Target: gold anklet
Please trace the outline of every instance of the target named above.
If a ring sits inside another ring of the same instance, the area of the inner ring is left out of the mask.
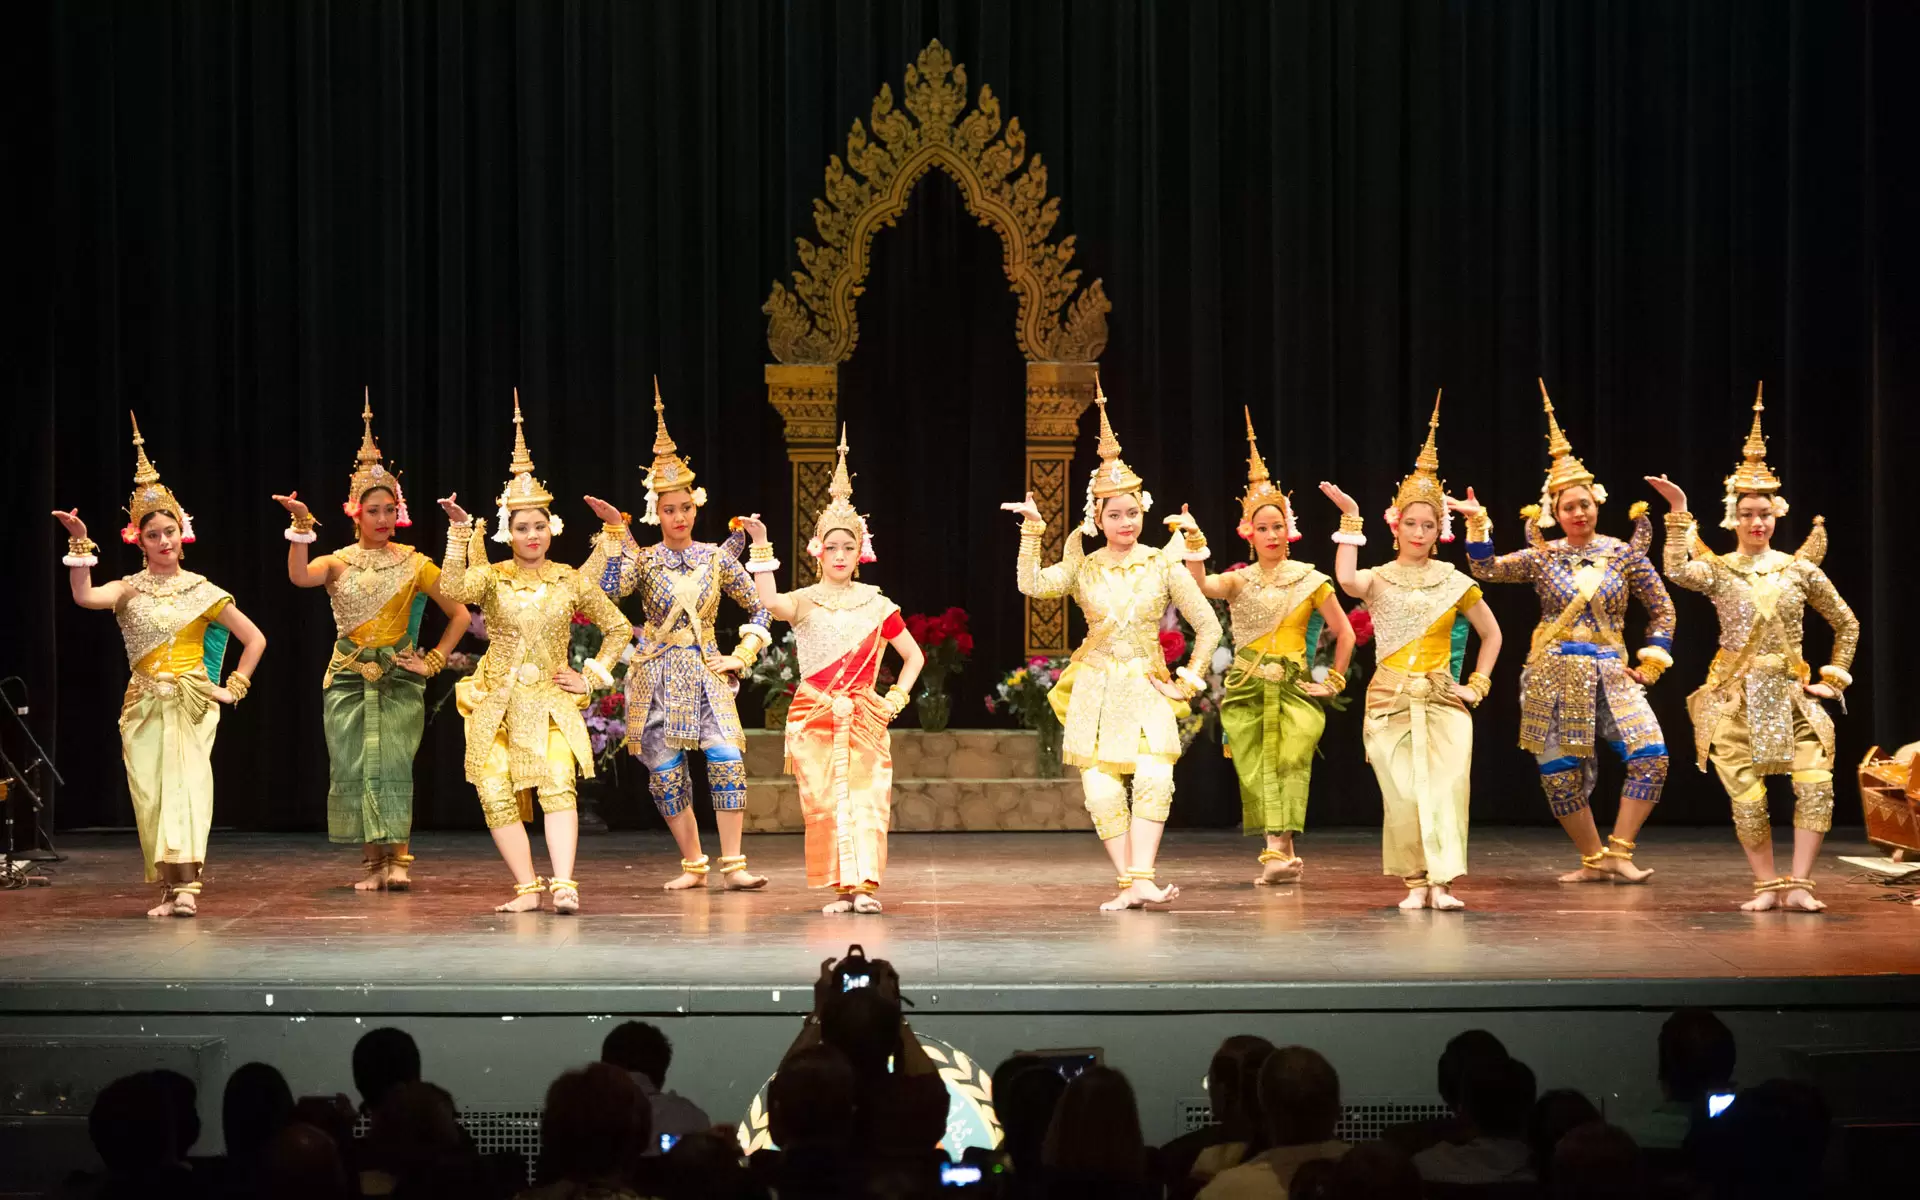
[[[718,860],[720,870],[723,875],[746,871],[747,867],[747,856],[743,854],[736,856],[721,856]]]
[[[514,889],[516,898],[542,892],[546,889],[547,881],[537,875],[532,882],[524,884],[515,884]]]
[[[1581,866],[1586,869],[1597,870],[1601,869],[1601,865],[1610,854],[1605,849],[1590,855],[1580,855]]]
[[[703,854],[699,858],[690,860],[683,858],[680,864],[686,873],[705,877],[709,872],[709,857]]]

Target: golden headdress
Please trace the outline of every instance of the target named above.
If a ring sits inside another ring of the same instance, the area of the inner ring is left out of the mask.
[[[838,461],[829,485],[830,502],[819,512],[814,533],[807,547],[808,553],[817,558],[823,553],[824,538],[833,530],[842,529],[852,532],[859,544],[859,561],[863,563],[876,561],[870,530],[866,517],[856,511],[851,502],[852,486],[847,467],[848,444],[846,438],[846,427],[844,423],[838,449]]]
[[[159,511],[169,512],[179,520],[181,542],[190,544],[195,538],[191,517],[166,485],[162,483],[156,467],[147,457],[136,417],[130,412],[132,423],[132,441],[136,454],[135,485],[128,504],[129,524],[120,531],[123,542],[132,545],[138,543],[141,525],[148,516]]]
[[[1152,505],[1151,495],[1144,489],[1144,482],[1120,456],[1122,448],[1108,420],[1104,391],[1096,376],[1096,403],[1098,407],[1100,435],[1096,450],[1102,462],[1090,475],[1085,504],[1082,532],[1090,536],[1097,528],[1097,506],[1100,501],[1113,497],[1138,493],[1142,510],[1149,511]]]
[[[383,463],[382,455],[371,429],[370,388],[363,391],[363,439],[357,455],[356,466],[350,476],[348,496],[342,509],[351,519],[358,516],[363,495],[372,488],[385,488],[393,492],[398,506],[397,526],[408,527],[411,523],[406,501],[397,475],[387,470]]]
[[[1432,507],[1440,524],[1442,542],[1453,542],[1451,514],[1446,503],[1445,486],[1438,473],[1437,432],[1443,389],[1437,389],[1427,437],[1417,457],[1414,470],[1400,481],[1391,505],[1384,515],[1390,529],[1398,526],[1401,515],[1407,505],[1417,502],[1427,503]]]
[[[1725,480],[1724,514],[1720,527],[1731,530],[1737,527],[1736,511],[1740,496],[1756,494],[1770,498],[1775,518],[1784,517],[1789,511],[1789,504],[1779,493],[1782,483],[1765,461],[1766,439],[1762,430],[1762,385],[1757,384],[1751,428],[1743,448],[1743,460]]]
[[[1248,459],[1248,489],[1241,498],[1242,518],[1237,531],[1243,539],[1252,537],[1252,517],[1260,508],[1271,505],[1279,508],[1286,523],[1288,541],[1298,541],[1301,536],[1297,528],[1290,500],[1279,486],[1273,482],[1258,449],[1249,409],[1243,406],[1249,450]]]
[[[1543,529],[1554,525],[1554,504],[1558,495],[1569,486],[1588,486],[1597,504],[1604,504],[1607,500],[1606,490],[1580,460],[1572,454],[1570,443],[1558,424],[1543,378],[1538,380],[1549,428],[1548,447],[1551,458],[1539,504],[1540,512],[1534,523]]]
[[[557,535],[564,531],[564,523],[558,515],[551,512],[553,498],[545,485],[533,475],[535,469],[524,437],[523,422],[516,386],[514,393],[515,444],[510,469],[511,475],[498,498],[498,527],[492,537],[494,541],[505,543],[511,540],[509,525],[512,513],[536,507],[548,511],[550,533]]]
[[[677,447],[668,432],[664,418],[664,406],[656,375],[654,379],[654,410],[656,414],[656,436],[653,448],[654,458],[643,479],[646,490],[646,507],[641,519],[644,524],[659,525],[657,503],[660,496],[679,490],[688,490],[697,508],[707,503],[706,489],[695,486],[695,474],[687,460],[677,455]]]

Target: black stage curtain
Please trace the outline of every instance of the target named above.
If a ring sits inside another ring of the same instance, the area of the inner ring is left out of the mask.
[[[1708,514],[1745,431],[1755,379],[1766,380],[1771,453],[1796,507],[1780,538],[1791,549],[1819,513],[1831,522],[1830,572],[1867,624],[1839,746],[1843,781],[1866,746],[1920,737],[1920,712],[1897,653],[1915,582],[1904,477],[1913,453],[1914,293],[1914,6],[1884,0],[1563,0],[1553,3],[964,0],[902,2],[69,2],[10,12],[5,205],[14,248],[4,469],[15,536],[0,674],[21,674],[70,780],[57,812],[63,828],[127,821],[113,730],[125,666],[110,617],[70,605],[49,508],[78,505],[106,547],[102,578],[136,566],[112,537],[130,481],[126,410],[139,411],[156,461],[198,519],[190,565],[230,588],[273,639],[254,697],[224,720],[218,756],[220,822],[256,830],[320,828],[326,771],[316,685],[332,630],[323,597],[287,585],[273,491],[298,487],[343,540],[339,505],[368,384],[386,451],[410,481],[417,544],[437,552],[444,527],[430,499],[454,489],[478,512],[506,473],[510,387],[520,387],[533,454],[572,525],[561,552],[583,554],[587,491],[636,507],[652,430],[647,379],[661,376],[676,437],[714,492],[706,534],[739,511],[785,519],[789,488],[778,419],[764,401],[764,295],[790,268],[827,160],[877,91],[937,35],[1020,123],[1047,166],[1087,278],[1102,277],[1114,306],[1105,375],[1121,440],[1166,511],[1188,500],[1229,562],[1246,403],[1308,532],[1296,552],[1329,564],[1334,513],[1313,487],[1333,477],[1378,513],[1414,456],[1435,386],[1448,389],[1440,452],[1452,487],[1477,486],[1511,549],[1546,462],[1534,376],[1546,375],[1575,448],[1613,490],[1603,528],[1622,535],[1644,472],[1670,471]],[[935,174],[898,227],[879,236],[858,351],[842,375],[861,505],[874,513],[882,561],[868,573],[911,611],[965,605],[977,622],[976,665],[954,684],[959,724],[986,721],[979,699],[1020,653],[1012,522],[994,508],[1020,486],[1021,368],[997,246]],[[1544,821],[1530,760],[1514,747],[1516,674],[1537,605],[1523,588],[1490,590],[1510,646],[1480,724],[1474,812],[1480,820]],[[1681,593],[1678,665],[1654,696],[1677,758],[1663,822],[1726,820],[1719,787],[1690,768],[1683,694],[1703,676],[1717,624],[1704,600]],[[1378,820],[1352,711],[1329,723],[1313,823]],[[422,826],[475,827],[450,708],[431,727],[418,782]],[[1238,811],[1229,772],[1205,743],[1182,764],[1177,821],[1225,825]],[[620,803],[639,820],[645,791],[628,771]],[[1823,662],[1829,634],[1811,621],[1811,657]],[[1376,518],[1369,560],[1390,553]]]

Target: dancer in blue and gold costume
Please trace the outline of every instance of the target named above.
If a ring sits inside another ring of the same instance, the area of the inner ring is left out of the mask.
[[[1670,597],[1647,553],[1652,535],[1644,501],[1631,507],[1634,531],[1628,542],[1595,531],[1606,490],[1572,452],[1541,382],[1551,459],[1540,504],[1522,509],[1529,548],[1506,555],[1495,555],[1489,519],[1469,488],[1466,499],[1449,503],[1469,521],[1467,550],[1472,576],[1485,582],[1533,584],[1542,608],[1523,672],[1520,745],[1535,755],[1551,810],[1578,847],[1582,867],[1559,877],[1561,882],[1617,881],[1639,883],[1652,873],[1632,863],[1636,834],[1658,803],[1670,762],[1661,729],[1644,692],[1670,664],[1675,615]],[[1603,845],[1588,803],[1598,775],[1596,750],[1603,743],[1625,761],[1626,777],[1613,833]],[[1624,638],[1629,600],[1637,598],[1650,614],[1646,642],[1629,666]],[[1549,542],[1540,531],[1559,521],[1566,536]]]
[[[645,615],[627,673],[628,749],[647,766],[655,806],[666,820],[682,855],[682,873],[664,885],[669,890],[705,887],[711,863],[701,849],[686,754],[695,749],[704,755],[720,843],[719,867],[728,890],[763,888],[768,880],[749,872],[742,848],[745,813],[745,739],[734,700],[739,677],[770,642],[768,611],[759,599],[749,571],[778,569],[770,557],[743,567],[739,556],[746,537],[735,530],[723,545],[695,542],[692,527],[707,495],[668,433],[656,380],[654,460],[645,478],[647,508],[641,520],[661,528],[662,542],[642,549],[632,537],[628,517],[603,500],[586,498],[605,525],[583,570],[616,599],[639,592]],[[750,613],[732,654],[720,654],[714,624],[723,594]]]

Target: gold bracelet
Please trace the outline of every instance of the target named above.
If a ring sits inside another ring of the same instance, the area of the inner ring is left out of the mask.
[[[885,699],[895,716],[899,715],[907,706],[910,702],[910,694],[897,683],[889,688],[885,695]]]
[[[1479,671],[1471,672],[1464,685],[1476,693],[1477,698],[1474,702],[1474,707],[1484,701],[1491,690],[1492,684],[1490,677]]]
[[[775,558],[774,548],[771,542],[753,544],[749,550],[749,562],[756,563],[773,562]]]
[[[437,647],[430,650],[422,657],[426,670],[422,673],[424,678],[430,678],[441,672],[446,664],[446,657]]]
[[[1357,513],[1343,513],[1340,520],[1339,531],[1344,534],[1357,534],[1363,532],[1364,522],[1362,517]]]
[[[1468,533],[1468,541],[1475,543],[1484,543],[1490,540],[1491,530],[1491,522],[1485,511],[1469,514],[1467,519]]]
[[[1020,531],[1023,537],[1032,537],[1037,538],[1044,534],[1047,527],[1045,521],[1026,517],[1023,521]]]
[[[291,513],[291,528],[297,533],[303,534],[311,532],[320,522],[310,511],[305,513]]]
[[[1324,683],[1331,688],[1335,695],[1343,693],[1347,685],[1347,677],[1336,668],[1328,667]]]
[[[1664,518],[1666,526],[1673,531],[1682,531],[1687,527],[1695,523],[1695,516],[1688,510],[1674,510],[1668,512]]]
[[[618,521],[611,521],[603,522],[602,534],[617,540],[623,538],[629,529],[631,521],[631,516],[623,511]]]
[[[69,554],[74,557],[85,557],[95,555],[98,549],[98,545],[89,538],[83,537],[69,537]]]
[[[760,645],[756,639],[743,638],[734,651],[733,656],[741,662],[743,671],[749,669],[754,665],[760,652]]]
[[[251,681],[249,676],[239,671],[234,671],[228,675],[225,686],[229,692],[233,695],[236,705],[246,697],[251,687]]]

